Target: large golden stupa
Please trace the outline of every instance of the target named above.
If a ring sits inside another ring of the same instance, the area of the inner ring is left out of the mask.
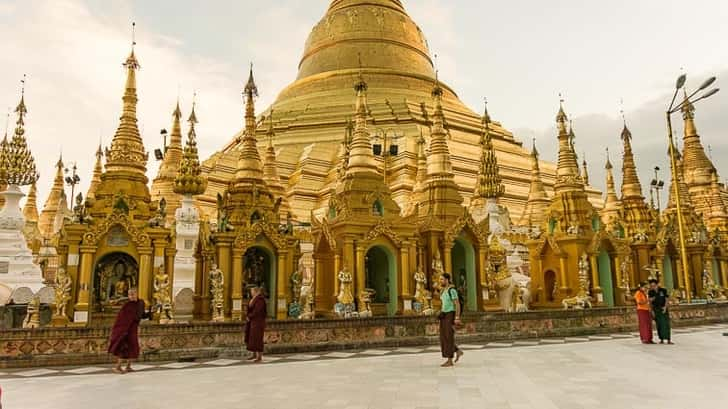
[[[264,112],[258,123],[259,146],[264,148],[269,125],[268,116],[272,110],[279,173],[284,183],[294,219],[308,221],[312,210],[316,214],[323,213],[336,178],[336,168],[347,132],[347,124],[354,110],[351,88],[361,72],[369,85],[368,103],[373,143],[382,145],[385,155],[393,144],[399,145],[397,155],[377,156],[378,165],[400,207],[405,208],[415,182],[418,139],[422,135],[429,140],[431,122],[429,117],[433,111],[431,92],[437,77],[425,36],[408,14],[400,0],[333,0],[324,16],[313,29],[306,42],[296,80],[281,91],[273,105]],[[443,109],[455,180],[468,205],[477,175],[483,124],[482,117],[464,104],[453,89],[441,83],[444,90]],[[512,220],[519,220],[527,199],[530,183],[531,155],[514,136],[497,121],[491,121],[490,131],[497,154],[500,173],[507,190],[499,202],[509,209]],[[200,205],[206,214],[213,215],[217,194],[222,192],[234,176],[241,139],[239,133],[228,145],[204,162],[203,169],[210,176],[207,193],[200,197]],[[554,184],[555,168],[554,163],[542,162],[540,168],[547,189]],[[589,187],[590,200],[600,204],[599,192]]]

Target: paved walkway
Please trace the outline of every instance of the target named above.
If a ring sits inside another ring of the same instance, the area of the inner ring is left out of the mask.
[[[728,388],[728,337],[721,336],[728,324],[675,330],[676,345],[641,345],[634,334],[526,341],[462,346],[466,351],[463,361],[454,368],[439,368],[439,354],[432,348],[406,348],[274,356],[267,357],[268,364],[255,365],[232,359],[221,359],[205,362],[138,365],[139,373],[112,375],[107,367],[100,366],[6,371],[0,374],[4,409],[71,409],[99,407],[110,409],[215,408],[295,409],[322,408],[351,409],[409,409],[460,408],[496,409],[657,408],[711,409],[725,405],[724,391]]]

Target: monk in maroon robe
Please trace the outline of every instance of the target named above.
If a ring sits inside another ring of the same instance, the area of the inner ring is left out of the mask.
[[[248,359],[258,363],[262,362],[264,344],[263,340],[267,314],[266,303],[261,287],[255,287],[251,289],[251,299],[248,305],[247,310],[245,329],[245,341],[247,349],[252,354]]]
[[[138,327],[141,319],[150,317],[150,313],[145,310],[145,304],[143,300],[138,299],[137,288],[131,288],[128,292],[128,300],[119,312],[113,325],[109,343],[108,352],[117,357],[117,362],[112,371],[120,374],[133,371],[131,364],[132,360],[138,358],[140,351],[138,336]],[[126,367],[122,370],[122,363],[126,359]]]

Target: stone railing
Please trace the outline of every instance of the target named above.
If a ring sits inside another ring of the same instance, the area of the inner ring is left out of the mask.
[[[308,351],[407,346],[433,344],[438,342],[438,322],[434,317],[390,317],[362,319],[299,321],[269,321],[265,336],[267,351],[273,353],[295,353]],[[540,311],[525,313],[467,314],[463,326],[458,332],[458,342],[473,342],[587,335],[632,331],[637,328],[636,315],[633,308],[598,308],[578,311]],[[73,365],[111,362],[112,357],[106,353],[110,329],[83,327],[47,328],[29,330],[14,329],[0,331],[0,368],[57,365]],[[179,360],[241,355],[243,351],[242,322],[160,325],[143,325],[139,333],[143,352],[142,361]],[[671,313],[673,326],[686,326],[710,323],[728,322],[728,304],[704,304],[672,307]]]

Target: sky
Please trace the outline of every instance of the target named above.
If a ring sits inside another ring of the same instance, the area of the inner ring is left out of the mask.
[[[728,2],[701,0],[582,1],[402,0],[408,12],[424,32],[433,54],[437,54],[441,80],[451,86],[465,103],[480,113],[484,96],[489,99],[489,112],[529,148],[533,137],[544,160],[556,160],[555,118],[561,93],[576,134],[576,148],[581,158],[586,157],[592,184],[603,189],[605,149],[609,147],[617,181],[621,180],[621,109],[633,135],[633,145],[645,196],[649,197],[648,185],[655,165],[661,167],[660,178],[669,181],[664,111],[672,95],[675,79],[682,71],[688,75],[688,88],[695,89],[707,76],[718,76],[716,85],[727,89],[696,105],[697,128],[722,178],[728,178],[728,73],[728,49],[720,38],[728,38]],[[132,21],[136,22],[136,52],[142,67],[138,75],[140,129],[149,153],[162,145],[159,129],[171,127],[171,114],[178,97],[185,115],[189,114],[193,92],[197,92],[198,136],[202,159],[224,146],[243,125],[242,93],[250,61],[254,62],[260,97],[257,105],[262,111],[294,77],[309,29],[324,15],[330,0],[219,1],[165,0],[0,0],[0,109],[15,108],[20,94],[20,81],[26,73],[26,133],[40,172],[38,207],[42,207],[55,174],[54,165],[62,152],[65,161],[78,163],[82,192],[88,188],[98,143],[109,144],[119,121],[124,74],[121,64],[130,50]],[[158,164],[150,153],[149,176],[153,179]],[[676,116],[675,133],[682,135],[682,121]],[[11,133],[15,115],[11,113]]]

